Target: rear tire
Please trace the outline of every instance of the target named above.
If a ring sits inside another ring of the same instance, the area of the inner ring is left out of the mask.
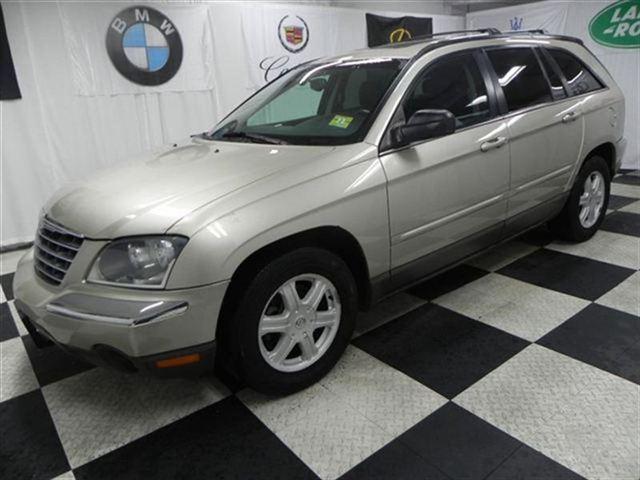
[[[352,273],[342,259],[328,251],[316,248],[300,248],[273,260],[257,273],[246,289],[232,320],[237,332],[237,346],[240,374],[249,386],[256,390],[267,394],[278,395],[289,394],[307,387],[316,382],[332,369],[346,348],[353,332],[357,310],[357,289]]]
[[[578,174],[566,203],[559,215],[549,222],[549,226],[553,233],[565,240],[575,242],[584,242],[593,236],[604,220],[609,201],[611,179],[606,161],[601,156],[593,156],[586,160]]]

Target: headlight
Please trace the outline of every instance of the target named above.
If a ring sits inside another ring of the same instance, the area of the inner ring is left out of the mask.
[[[174,262],[187,242],[187,238],[176,236],[152,236],[148,237],[134,237],[117,240],[112,242],[103,249],[95,260],[86,281],[97,283],[102,283],[143,288],[163,288]]]

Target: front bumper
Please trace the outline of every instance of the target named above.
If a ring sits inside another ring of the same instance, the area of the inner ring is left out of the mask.
[[[33,266],[33,253],[31,249],[19,262],[13,285],[16,306],[28,327],[69,351],[96,364],[108,365],[131,371],[155,371],[164,374],[173,370],[193,371],[211,367],[215,348],[215,335],[219,311],[228,285],[227,281],[205,286],[178,290],[138,290],[77,282],[58,287],[46,283],[35,274]],[[182,360],[164,361],[185,356]]]

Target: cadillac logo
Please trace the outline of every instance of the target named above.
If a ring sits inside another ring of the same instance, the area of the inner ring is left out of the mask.
[[[309,29],[304,19],[299,16],[295,16],[287,15],[280,20],[278,27],[278,34],[280,42],[287,51],[294,53],[298,53],[306,47],[309,39]]]
[[[169,81],[177,72],[181,64],[183,53],[183,48],[180,36],[176,28],[169,18],[159,11],[152,8],[138,6],[122,10],[111,22],[108,28],[106,42],[106,48],[112,63],[119,73],[129,80],[135,83],[148,86],[158,85]]]

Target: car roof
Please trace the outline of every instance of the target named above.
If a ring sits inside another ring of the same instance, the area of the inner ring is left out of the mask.
[[[377,58],[402,59],[411,59],[421,55],[427,51],[443,46],[459,43],[482,40],[496,40],[496,45],[502,40],[510,38],[517,39],[556,40],[573,42],[583,44],[580,39],[573,37],[549,34],[542,30],[529,30],[503,33],[496,29],[468,30],[445,32],[428,35],[404,42],[383,45],[371,48],[362,49],[334,57],[329,60],[338,60],[348,58],[354,60],[361,60]]]

